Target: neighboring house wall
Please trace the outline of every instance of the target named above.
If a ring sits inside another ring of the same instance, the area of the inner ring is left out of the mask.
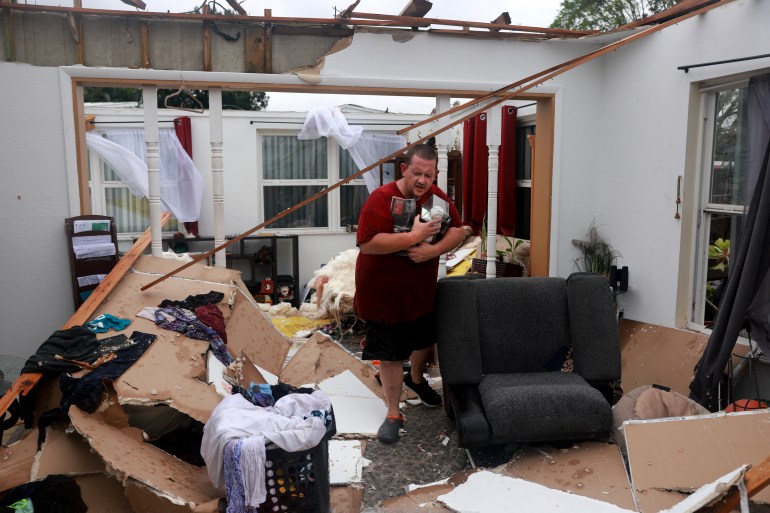
[[[629,318],[670,326],[683,324],[687,318],[677,314],[677,305],[686,304],[690,293],[698,193],[699,83],[768,66],[767,59],[682,71],[677,66],[767,53],[770,36],[764,25],[770,17],[770,1],[738,0],[705,14],[684,21],[550,80],[536,91],[556,96],[550,275],[567,276],[577,255],[571,239],[582,238],[594,218],[603,234],[624,256],[622,263],[630,267],[630,292],[622,297]],[[79,208],[71,204],[73,181],[66,176],[65,165],[73,166],[72,147],[65,151],[62,133],[73,129],[60,112],[71,110],[69,82],[52,69],[0,62],[0,81],[5,91],[15,91],[0,101],[5,122],[0,127],[0,147],[4,156],[2,177],[3,255],[0,285],[5,293],[0,301],[0,351],[25,357],[69,317],[71,303],[63,219]],[[395,86],[400,83],[439,88],[454,87],[459,83],[489,84],[491,90],[598,48],[599,40],[531,42],[465,39],[422,33],[397,38],[388,34],[358,33],[349,47],[326,57],[320,76],[321,83],[344,79],[351,86]],[[254,131],[225,124],[224,162],[227,233],[238,232],[253,226],[255,202],[245,192],[256,186],[256,177],[245,176],[237,184],[227,180],[242,158],[253,159]],[[300,261],[304,280],[325,261],[352,244],[352,234],[302,236]],[[193,128],[196,163],[208,162],[208,132]],[[683,175],[681,220],[675,220],[676,178]],[[207,196],[203,217],[213,215]],[[122,70],[124,76],[143,71]],[[211,178],[204,172],[208,189]]]

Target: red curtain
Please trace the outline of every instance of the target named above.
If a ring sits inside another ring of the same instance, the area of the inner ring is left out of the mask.
[[[482,113],[464,122],[464,131],[462,165],[463,173],[463,223],[472,227],[475,233],[480,232],[487,209],[488,151],[486,140],[487,126],[487,115]],[[514,236],[515,224],[516,150],[516,123],[517,111],[516,107],[502,106],[502,138],[499,154],[497,234]]]
[[[174,119],[174,124],[175,132],[182,146],[192,160],[192,149],[191,126],[190,117],[180,117]],[[183,222],[186,231],[195,237],[200,237],[199,232],[198,221]]]

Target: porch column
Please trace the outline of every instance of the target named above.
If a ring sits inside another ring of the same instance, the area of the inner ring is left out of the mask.
[[[151,234],[151,256],[162,257],[162,234],[161,215],[159,157],[159,141],[157,107],[157,87],[145,86],[143,88],[144,128],[148,171],[149,207]]]
[[[447,191],[448,177],[448,158],[447,158],[449,139],[449,130],[436,135],[436,145],[438,156],[438,186],[445,192]],[[447,111],[450,107],[450,99],[448,95],[440,95],[436,97],[436,113],[437,115]],[[446,268],[446,254],[441,254],[439,262],[438,279],[446,277],[447,273]],[[434,133],[440,126],[439,121],[434,121]]]
[[[502,114],[500,106],[496,106],[487,111],[487,129],[486,136],[489,154],[488,161],[488,192],[487,215],[487,255],[486,278],[496,278],[496,244],[498,189],[499,160],[498,155],[501,142],[501,132]]]
[[[222,101],[222,89],[209,89],[210,144],[211,150],[212,188],[214,224],[214,243],[216,248],[225,243],[224,212],[223,154]],[[225,268],[226,264],[226,252],[223,248],[215,254],[215,266]]]

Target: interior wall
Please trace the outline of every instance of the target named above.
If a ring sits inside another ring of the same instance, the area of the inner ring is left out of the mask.
[[[36,351],[52,332],[60,328],[74,312],[64,221],[70,215],[65,168],[61,97],[58,78],[58,69],[0,62],[0,109],[3,121],[0,125],[0,140],[2,144],[2,171],[0,177],[0,284],[0,353],[25,358]]]

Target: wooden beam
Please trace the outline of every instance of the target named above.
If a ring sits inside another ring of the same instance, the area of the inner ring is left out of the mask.
[[[4,27],[4,41],[6,61],[11,62],[16,61],[15,54],[14,29],[13,16],[13,11],[9,9],[0,9],[0,15],[1,13]]]
[[[362,0],[356,0],[355,2],[342,11],[337,15],[337,18],[342,20],[350,18],[351,15],[360,2]]]
[[[748,497],[750,498],[770,484],[770,455],[758,464],[751,467],[744,475],[744,481]],[[733,486],[724,498],[716,502],[714,505],[699,509],[701,513],[727,513],[740,509],[740,491]]]
[[[245,71],[248,73],[264,73],[264,27],[248,26],[244,28],[245,42]]]
[[[125,274],[133,265],[149,244],[152,239],[149,227],[136,241],[86,300],[62,327],[61,330],[85,324],[89,321],[98,307],[113,290]],[[22,373],[8,390],[0,399],[0,419],[2,417],[17,397],[27,395],[43,377],[43,373]],[[161,225],[165,224],[171,217],[171,213],[164,213],[161,219]]]
[[[263,45],[264,53],[264,73],[271,74],[272,72],[272,24],[265,27],[264,36],[264,47]],[[271,9],[265,9],[264,13],[266,18],[272,17],[272,13]]]
[[[227,0],[227,2],[230,6],[232,8],[239,14],[245,16],[249,15],[248,14],[244,8],[236,1],[238,0]]]
[[[86,132],[85,125],[81,120],[85,120],[83,93],[83,86],[73,82],[72,87],[73,110],[75,123],[76,153],[79,200],[79,211],[81,215],[87,215],[91,214],[91,201],[88,172],[88,157],[86,145]]]
[[[150,56],[150,45],[149,24],[145,19],[140,22],[140,39],[141,59],[142,67],[146,69],[150,69],[151,65]]]
[[[496,25],[510,25],[511,21],[510,16],[508,12],[504,12],[495,19],[489,22]],[[492,32],[498,32],[501,30],[498,28],[490,28],[489,30]]]
[[[211,65],[212,67],[211,58],[211,22],[204,22],[203,29],[203,71],[211,71]]]

